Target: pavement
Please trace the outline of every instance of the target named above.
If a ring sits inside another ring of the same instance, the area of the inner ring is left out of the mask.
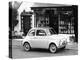
[[[49,51],[44,49],[34,49],[28,52],[24,51],[22,45],[21,46],[22,39],[18,40],[20,39],[17,40],[17,39],[13,40],[12,41],[12,56],[14,59],[21,58],[29,58],[42,57],[47,57],[52,56],[50,57],[57,56],[61,56],[74,55],[78,55],[78,43],[72,42],[68,42],[68,43],[65,49],[63,50],[61,50],[54,54],[49,53]]]

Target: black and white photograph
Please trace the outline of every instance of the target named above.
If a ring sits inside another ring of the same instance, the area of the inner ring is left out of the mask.
[[[32,58],[47,57],[63,56],[78,55],[78,5],[72,5],[65,3],[67,4],[57,4],[53,2],[54,3],[47,3],[35,2],[19,1],[10,1],[8,2],[9,8],[8,6],[9,14],[9,32],[8,30],[9,36],[9,58],[14,59]]]

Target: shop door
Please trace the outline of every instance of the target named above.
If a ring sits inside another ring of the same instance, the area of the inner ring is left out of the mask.
[[[22,26],[23,24],[22,28],[25,36],[26,35],[27,35],[28,32],[31,27],[31,15],[27,15],[23,16],[22,22],[23,20]]]
[[[53,10],[46,10],[46,14],[49,15],[49,27],[52,27],[56,32],[57,34],[58,32],[58,15],[54,13],[56,12]]]

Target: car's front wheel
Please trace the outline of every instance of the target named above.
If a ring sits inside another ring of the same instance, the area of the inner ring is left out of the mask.
[[[55,53],[57,50],[57,48],[55,44],[50,44],[49,49],[49,50],[51,53]]]
[[[30,44],[28,43],[24,43],[24,45],[23,46],[25,51],[29,51],[30,49]]]

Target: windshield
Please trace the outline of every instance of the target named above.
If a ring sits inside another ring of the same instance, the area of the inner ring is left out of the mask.
[[[56,34],[55,30],[53,29],[49,29],[49,30],[51,34],[52,36],[52,34]]]

